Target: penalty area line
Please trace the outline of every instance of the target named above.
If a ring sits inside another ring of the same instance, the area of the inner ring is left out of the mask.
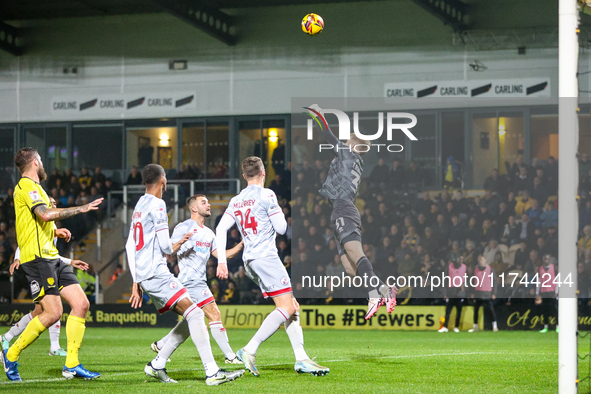
[[[530,353],[508,352],[454,352],[452,353],[435,353],[427,354],[405,355],[367,356],[367,359],[386,359],[390,358],[394,359],[413,358],[447,357],[458,356],[475,356],[488,355],[525,356],[532,357],[530,356],[550,355],[546,353]],[[0,385],[16,383],[17,384],[40,383],[62,381],[67,381],[63,378],[49,378],[47,379],[36,379],[24,380],[20,382],[2,381]],[[129,375],[144,374],[140,371],[135,371],[133,372],[107,373],[106,378]],[[203,371],[203,368],[195,368],[193,369],[167,369],[167,372],[178,372],[199,371]],[[350,358],[344,359],[321,360],[322,363],[349,362],[354,361]],[[270,363],[266,364],[259,364],[260,367],[273,366],[290,365],[294,363]],[[104,375],[101,375],[99,379],[103,379]]]

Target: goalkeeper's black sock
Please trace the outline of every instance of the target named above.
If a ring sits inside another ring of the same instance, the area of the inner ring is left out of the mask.
[[[368,281],[367,283],[369,284],[371,289],[375,289],[380,295],[385,296],[388,288],[377,276],[373,270],[372,264],[366,256],[362,256],[356,263],[357,267],[357,275],[364,278],[364,275],[367,275]],[[370,295],[370,298],[376,298]]]

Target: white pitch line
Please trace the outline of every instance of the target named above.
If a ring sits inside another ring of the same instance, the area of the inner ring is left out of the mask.
[[[459,353],[436,353],[428,354],[406,355],[369,356],[368,359],[381,359],[392,358],[396,359],[403,358],[418,358],[437,357],[460,356],[485,355],[508,355],[531,356],[548,355],[548,353],[516,353],[494,352],[467,352]],[[51,378],[47,379],[37,379],[25,380],[14,384],[38,383],[60,381],[65,381],[65,378]],[[112,377],[138,374],[142,373],[139,371],[136,372],[107,373],[106,377],[110,378]],[[198,371],[203,369],[197,368],[192,369],[167,369],[167,372],[177,372]],[[354,360],[348,359],[334,359],[332,360],[322,360],[322,363],[343,362],[349,362]],[[290,365],[294,363],[271,363],[267,364],[259,364],[260,367],[273,366]],[[10,381],[0,382],[0,385],[15,383]]]

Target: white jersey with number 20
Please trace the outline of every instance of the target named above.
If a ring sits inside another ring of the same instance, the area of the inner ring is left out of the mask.
[[[149,194],[145,194],[139,200],[135,207],[132,217],[132,228],[135,245],[135,282],[139,283],[160,274],[167,274],[170,272],[167,266],[166,255],[161,248],[156,233],[160,231],[169,231],[167,212],[165,202],[161,199]]]
[[[277,255],[277,250],[275,242],[276,232],[270,220],[271,215],[284,214],[279,206],[274,192],[269,189],[260,187],[255,185],[251,185],[241,191],[240,194],[232,198],[225,213],[229,215],[234,219],[237,226],[243,237],[244,245],[243,260],[246,261],[271,255]]]

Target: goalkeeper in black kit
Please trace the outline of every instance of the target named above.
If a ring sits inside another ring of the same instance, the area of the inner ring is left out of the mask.
[[[322,110],[315,104],[307,108],[311,115],[318,118],[321,124],[321,135],[326,142],[332,145],[335,156],[330,165],[326,180],[319,192],[323,196],[328,198],[332,205],[331,221],[341,261],[347,273],[352,276],[358,275],[367,279],[363,281],[369,285],[368,309],[365,319],[369,319],[376,313],[380,306],[386,304],[388,313],[392,312],[396,305],[396,295],[398,290],[395,286],[389,287],[375,274],[371,263],[362,250],[361,225],[361,219],[360,214],[354,203],[362,176],[364,163],[361,156],[372,143],[362,140],[353,133],[345,144],[333,134],[324,117]]]

